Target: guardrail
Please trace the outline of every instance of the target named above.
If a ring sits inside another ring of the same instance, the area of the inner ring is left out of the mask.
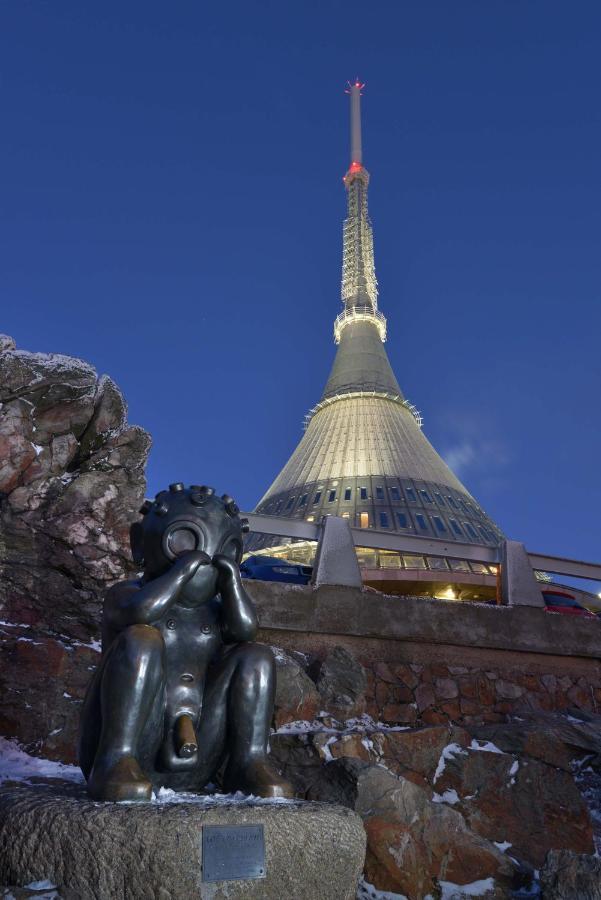
[[[532,593],[532,585],[525,586],[524,578],[528,582],[528,572],[536,585],[533,570],[601,582],[601,563],[593,563],[528,551],[518,542],[506,541],[495,547],[477,545],[372,529],[363,529],[350,526],[347,519],[327,515],[319,522],[271,516],[253,513],[244,513],[252,532],[317,542],[315,566],[318,571],[326,549],[330,557],[336,552],[340,558],[336,565],[337,578],[344,578],[344,569],[349,568],[348,578],[337,583],[355,583],[357,565],[354,547],[465,560],[499,566],[504,578],[504,603],[518,602],[510,598]],[[335,522],[337,548],[324,548],[328,533],[332,533]],[[326,583],[317,570],[314,580],[318,583]],[[540,584],[535,589],[540,596]],[[541,605],[529,601],[526,605]],[[352,550],[353,562],[348,552]],[[601,599],[597,605],[601,610]]]

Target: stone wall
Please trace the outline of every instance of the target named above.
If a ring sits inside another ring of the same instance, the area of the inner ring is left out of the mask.
[[[259,611],[263,640],[285,650],[306,653],[310,672],[336,645],[345,648],[366,670],[366,687],[360,711],[387,725],[417,725],[453,723],[465,725],[500,722],[510,714],[558,711],[573,708],[596,712],[601,705],[601,621],[577,619],[530,608],[489,606],[423,598],[392,597],[349,588],[322,587],[317,590],[280,584],[251,582],[249,587]]]

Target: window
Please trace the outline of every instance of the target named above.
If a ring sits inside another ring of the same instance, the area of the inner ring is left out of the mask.
[[[360,499],[362,500],[366,500],[368,499],[368,495],[367,488],[365,487],[360,487]]]
[[[294,503],[295,498],[293,495],[288,501],[287,505],[286,506],[286,510],[287,510],[291,509]]]
[[[452,496],[448,495],[447,498],[449,502],[454,508],[458,508],[458,505],[456,501]]]
[[[434,493],[435,497],[439,505],[444,506],[445,506],[445,503],[443,498],[441,494],[437,492]]]
[[[405,489],[406,494],[408,498],[411,502],[416,502],[417,498],[413,488],[407,487]]]
[[[332,502],[335,501],[336,497],[336,490],[334,489],[330,491],[328,497],[328,502]]]
[[[488,531],[483,527],[479,525],[479,529],[485,541],[490,541],[490,535]]]
[[[448,567],[446,559],[442,557],[431,557],[426,557],[429,569],[435,571],[439,571],[443,570],[448,571]]]
[[[426,501],[426,502],[431,503],[433,502],[431,497],[426,490],[422,489],[421,488],[419,492]]]
[[[350,488],[346,488],[344,494],[344,500],[347,501],[351,501],[352,491]]]
[[[277,503],[275,512],[277,515],[281,509],[282,505],[282,501],[281,500]]]
[[[389,520],[388,513],[384,511],[381,511],[379,515],[380,517],[380,526],[383,528],[388,528],[389,526]]]
[[[376,499],[380,500],[384,499],[384,494],[383,487],[381,486],[376,486]]]
[[[310,515],[307,517],[307,521],[309,522],[313,522],[315,519],[314,515]]]
[[[397,515],[397,519],[399,528],[405,528],[409,527],[406,513],[399,512]]]
[[[343,512],[342,515],[343,518],[348,519],[349,519],[350,515],[350,513],[348,512]]]
[[[475,540],[478,540],[478,536],[470,523],[464,522],[464,527],[467,531],[470,536]]]
[[[420,514],[416,514],[416,520],[420,529],[425,531],[429,530],[424,516]]]
[[[458,536],[463,536],[463,533],[459,525],[455,519],[449,519],[452,528],[455,534],[460,535]]]
[[[424,556],[408,555],[403,555],[403,560],[405,568],[412,569],[426,569],[426,564]]]
[[[307,500],[308,495],[307,494],[303,494],[300,499],[299,503],[299,507],[301,507],[305,505]]]
[[[317,505],[319,502],[321,498],[321,491],[318,491],[315,495],[313,502],[313,505]]]
[[[360,523],[360,527],[363,528],[368,528],[369,526],[369,516],[367,512],[361,512],[359,515]]]
[[[389,489],[390,495],[393,502],[398,502],[400,499],[399,490],[397,486],[391,486]]]
[[[455,572],[470,572],[469,566],[467,561],[463,560],[455,559],[449,559],[448,561],[450,569]]]
[[[432,517],[435,524],[437,530],[442,533],[448,531],[444,523],[440,517],[436,515]]]

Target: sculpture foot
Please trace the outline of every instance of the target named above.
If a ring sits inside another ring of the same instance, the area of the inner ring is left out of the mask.
[[[294,790],[291,784],[282,776],[271,762],[265,758],[256,758],[251,760],[245,765],[232,766],[228,763],[223,780],[223,787],[226,792],[231,793],[240,791],[248,795],[253,795],[268,798],[295,798]]]
[[[88,791],[94,799],[114,802],[131,801],[150,801],[152,794],[152,784],[144,775],[136,759],[130,754],[119,758],[116,762],[106,763],[99,761],[94,765],[88,781]]]

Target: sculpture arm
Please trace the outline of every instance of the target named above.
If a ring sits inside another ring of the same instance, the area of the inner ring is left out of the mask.
[[[223,555],[216,555],[213,559],[213,565],[218,569],[219,575],[218,585],[221,598],[222,614],[221,624],[223,640],[227,643],[234,643],[254,640],[257,632],[258,623],[254,604],[246,592],[242,584],[238,565],[229,558]]]
[[[175,602],[181,589],[193,576],[201,564],[210,564],[210,557],[199,551],[194,551],[179,558],[167,572],[147,582],[122,582],[113,586],[107,594],[105,605],[105,614],[110,627],[119,629],[135,624],[150,624],[160,618]]]

